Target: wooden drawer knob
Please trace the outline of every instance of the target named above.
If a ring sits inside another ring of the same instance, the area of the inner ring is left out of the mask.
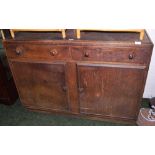
[[[89,57],[89,53],[87,52],[85,52],[84,55],[85,57]]]
[[[16,49],[16,53],[17,55],[21,55],[23,52],[23,48],[21,47],[17,47]]]
[[[135,57],[134,56],[133,54],[129,54],[128,58],[131,60]]]
[[[56,49],[54,49],[50,51],[50,54],[53,56],[57,55],[58,53]]]

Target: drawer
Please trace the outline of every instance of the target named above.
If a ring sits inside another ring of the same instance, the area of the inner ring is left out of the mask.
[[[150,59],[151,53],[149,55],[148,51],[150,50],[144,48],[140,48],[122,47],[109,47],[111,48],[103,47],[72,47],[72,57],[74,60],[81,61],[98,61],[111,62],[115,62],[132,63],[146,64],[148,63]]]
[[[59,46],[47,45],[41,44],[43,45],[23,44],[14,44],[12,45],[7,45],[6,48],[8,58],[24,58],[35,59],[56,60],[62,60],[70,58],[69,49],[69,47],[67,46]]]

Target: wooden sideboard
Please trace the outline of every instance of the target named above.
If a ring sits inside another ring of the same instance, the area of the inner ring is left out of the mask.
[[[96,31],[90,32],[81,32],[81,38],[76,40],[75,30],[66,30],[66,39],[61,39],[60,33],[47,33],[17,32],[15,38],[8,37],[3,42],[9,62],[21,101],[24,106],[32,110],[57,113],[68,114],[95,119],[105,120],[106,119],[129,122],[135,122],[137,118],[141,104],[140,105],[143,94],[153,48],[153,44],[145,31],[144,40],[139,40],[139,33],[101,32]]]

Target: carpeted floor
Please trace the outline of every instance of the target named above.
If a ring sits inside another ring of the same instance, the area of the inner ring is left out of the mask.
[[[37,112],[33,112],[28,110],[24,107],[21,104],[19,100],[13,105],[9,106],[8,106],[1,104],[0,105],[0,125],[3,126],[124,126],[125,124],[114,123],[101,121],[90,120],[81,118],[77,118],[70,116],[63,116],[51,114],[46,114]],[[142,107],[148,107],[149,105],[147,100],[143,100],[142,105]]]

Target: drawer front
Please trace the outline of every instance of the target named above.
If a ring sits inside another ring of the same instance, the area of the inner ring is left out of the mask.
[[[14,45],[7,45],[6,49],[8,58],[23,58],[36,59],[57,60],[61,60],[68,59],[70,56],[69,51],[69,47],[67,46],[61,46],[45,45],[38,45],[24,44],[16,45],[12,44]]]
[[[150,49],[140,48],[129,48],[131,47],[126,48],[122,47],[124,48],[113,48],[95,47],[72,47],[72,57],[74,60],[83,61],[96,61],[113,62],[131,63],[147,64],[148,63],[150,59],[151,53],[149,54]]]

